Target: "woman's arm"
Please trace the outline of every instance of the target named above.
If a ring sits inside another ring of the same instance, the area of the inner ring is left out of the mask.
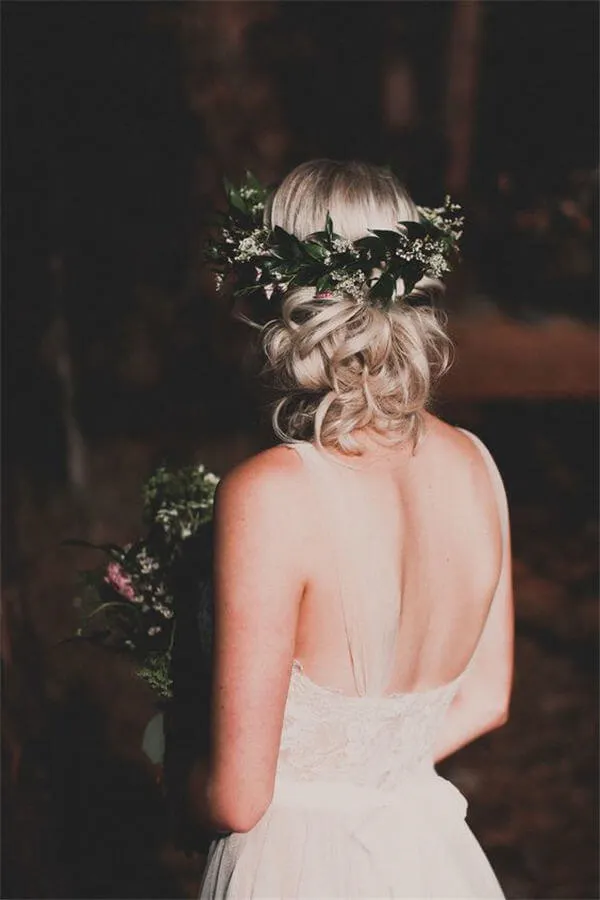
[[[248,831],[261,819],[271,801],[294,650],[298,613],[306,579],[301,560],[306,558],[307,526],[303,512],[302,463],[298,456],[282,446],[258,454],[229,473],[218,486],[215,510],[215,635],[211,749],[209,761],[197,763],[191,778],[192,803],[200,820],[219,831]]]
[[[446,715],[436,748],[434,762],[438,762],[484,734],[507,723],[513,673],[513,634],[514,630],[510,556],[510,551],[476,652],[458,692]]]
[[[435,763],[440,761],[482,735],[507,723],[513,676],[514,638],[514,612],[509,518],[507,500],[502,480],[495,463],[486,447],[473,435],[466,433],[479,448],[489,471],[497,501],[502,549],[500,574],[488,615],[478,646],[457,694],[447,713],[435,752]]]

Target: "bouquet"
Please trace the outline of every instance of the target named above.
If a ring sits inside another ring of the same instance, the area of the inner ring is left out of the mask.
[[[99,546],[73,539],[65,544],[97,548],[106,558],[97,568],[80,573],[80,590],[75,601],[82,617],[75,639],[91,641],[133,658],[137,674],[158,693],[160,711],[147,723],[141,748],[153,764],[160,767],[158,779],[163,788],[174,843],[190,854],[206,847],[210,836],[197,828],[188,806],[188,776],[197,758],[208,753],[212,678],[213,606],[212,576],[213,558],[213,535],[212,520],[215,492],[219,479],[201,464],[172,471],[162,465],[143,486],[143,517],[146,535],[125,546],[109,544]]]
[[[145,680],[163,700],[171,698],[173,691],[172,660],[180,618],[179,613],[182,601],[192,602],[205,663],[209,657],[212,632],[210,596],[207,603],[200,603],[203,594],[210,593],[212,545],[212,516],[215,492],[219,479],[201,464],[176,470],[160,467],[143,486],[143,517],[146,535],[125,546],[113,544],[95,545],[85,541],[70,540],[67,545],[91,547],[103,553],[106,560],[97,568],[80,573],[80,588],[75,603],[80,610],[81,620],[76,636],[126,654],[135,661],[137,675]]]

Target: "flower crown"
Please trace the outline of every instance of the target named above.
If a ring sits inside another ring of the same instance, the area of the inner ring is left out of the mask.
[[[417,207],[421,222],[398,222],[398,230],[371,230],[367,236],[353,242],[335,233],[331,216],[327,214],[324,229],[301,240],[277,226],[271,230],[262,223],[268,192],[250,172],[245,180],[237,190],[228,180],[224,182],[228,203],[228,211],[219,216],[219,237],[208,241],[205,255],[216,274],[218,291],[229,274],[235,276],[234,296],[262,293],[268,297],[293,287],[315,286],[318,295],[344,293],[358,300],[387,308],[391,303],[408,299],[416,284],[424,277],[440,279],[451,270],[453,260],[458,257],[458,242],[461,236],[464,219],[460,214],[460,207],[447,196],[443,207],[433,209]],[[400,279],[404,287],[400,295],[396,289]]]

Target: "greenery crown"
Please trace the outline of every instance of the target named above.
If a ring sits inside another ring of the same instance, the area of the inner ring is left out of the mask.
[[[357,300],[388,308],[394,301],[418,299],[418,294],[410,296],[417,283],[424,277],[439,279],[452,269],[452,263],[458,256],[458,244],[464,223],[460,207],[447,196],[443,206],[435,209],[417,207],[421,221],[398,221],[398,230],[371,230],[367,236],[353,242],[335,233],[331,215],[327,214],[324,229],[303,240],[277,226],[271,230],[264,225],[263,218],[269,192],[249,171],[239,189],[224,180],[229,209],[218,217],[218,237],[209,239],[205,254],[216,275],[217,289],[221,290],[226,277],[234,276],[233,296],[262,293],[269,298],[293,287],[315,287],[318,294],[345,293]]]

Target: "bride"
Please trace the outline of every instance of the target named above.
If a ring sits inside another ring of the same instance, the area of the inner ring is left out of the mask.
[[[427,411],[432,383],[448,366],[449,342],[432,304],[461,230],[456,207],[420,210],[389,171],[365,164],[319,160],[298,166],[262,205],[256,181],[235,194],[223,240],[211,254],[237,291],[264,292],[271,319],[261,332],[269,377],[278,394],[272,421],[281,443],[241,463],[218,487],[215,520],[215,636],[211,750],[208,761],[198,761],[189,783],[197,819],[215,831],[200,892],[201,898],[494,898],[504,896],[484,853],[465,822],[467,803],[457,789],[435,772],[435,763],[507,720],[513,665],[513,619],[508,511],[502,482],[492,456],[476,436],[443,422]]]

